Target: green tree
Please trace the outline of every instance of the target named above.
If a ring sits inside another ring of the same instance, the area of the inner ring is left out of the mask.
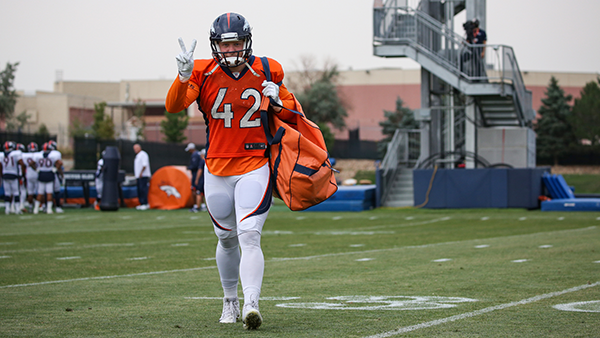
[[[98,139],[109,140],[115,140],[115,127],[114,123],[110,117],[104,114],[107,103],[105,102],[100,102],[98,103],[94,103],[94,108],[95,112],[93,116],[94,121],[92,127],[92,132],[94,136]]]
[[[557,166],[559,157],[567,152],[570,146],[576,143],[576,139],[571,126],[568,121],[571,110],[569,103],[572,99],[572,95],[565,95],[564,90],[559,86],[556,78],[552,76],[542,101],[542,105],[538,111],[541,117],[534,126],[537,136],[536,143],[537,153],[542,157],[551,157]]]
[[[161,131],[166,136],[162,139],[169,143],[182,143],[188,138],[184,135],[184,131],[187,127],[189,122],[189,118],[187,115],[185,110],[178,113],[173,114],[169,113],[165,110],[166,119],[161,122]]]
[[[45,138],[43,139],[48,139],[50,135],[49,131],[47,127],[44,123],[41,123],[38,128],[38,129],[35,134],[35,135]]]
[[[74,118],[74,119],[68,129],[69,135],[71,137],[83,137],[87,134],[91,134],[92,132],[91,128],[89,127],[85,127],[84,125],[79,118]]]
[[[19,62],[12,64],[7,61],[6,67],[0,74],[0,120],[7,120],[11,118],[13,114],[17,99],[18,95],[13,87],[16,69],[19,64]]]
[[[307,118],[320,125],[326,124],[331,124],[335,129],[342,130],[346,127],[345,120],[347,116],[345,105],[339,97],[336,86],[336,81],[339,74],[336,66],[331,67],[320,72],[320,76],[312,83],[297,95],[297,99],[301,104]]]
[[[22,131],[26,125],[31,115],[27,114],[25,110],[19,114],[7,120],[6,128],[7,130],[11,130]]]
[[[577,138],[580,139],[586,139],[591,141],[592,146],[597,145],[600,141],[600,77],[598,77],[597,82],[593,81],[587,83],[581,92],[581,97],[575,100],[569,121]]]
[[[378,143],[378,150],[380,154],[385,155],[388,143],[392,140],[394,134],[397,129],[419,129],[419,123],[415,120],[413,111],[405,106],[403,101],[398,95],[396,102],[396,107],[395,111],[388,111],[384,110],[384,114],[385,120],[378,123],[382,128],[382,134],[385,135],[384,139]]]
[[[133,109],[133,114],[135,118],[134,126],[138,128],[137,130],[136,137],[137,140],[145,140],[145,131],[146,123],[144,117],[145,112],[146,108],[145,102],[140,99],[138,99]]]
[[[296,83],[290,80],[290,87],[296,92],[296,96],[308,118],[319,126],[321,130],[328,149],[332,149],[335,138],[330,126],[341,131],[346,128],[345,119],[347,115],[346,109],[347,105],[344,100],[339,94],[336,87],[339,75],[336,64],[330,61],[325,63],[322,70],[318,69],[315,64],[314,58],[305,56],[301,58],[302,64],[302,69]]]

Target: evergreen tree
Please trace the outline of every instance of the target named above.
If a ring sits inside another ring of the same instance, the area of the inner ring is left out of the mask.
[[[384,110],[384,114],[385,120],[378,123],[382,128],[382,133],[386,137],[378,143],[378,149],[379,153],[385,155],[388,143],[392,140],[394,134],[397,129],[419,129],[419,124],[414,117],[414,112],[410,109],[404,106],[403,100],[399,97],[397,97],[395,111],[388,111]]]
[[[565,154],[571,145],[576,144],[576,138],[568,121],[571,110],[568,102],[572,100],[572,95],[565,95],[564,90],[559,86],[556,78],[552,76],[544,98],[542,98],[542,105],[538,111],[541,116],[534,127],[537,135],[536,146],[538,155],[542,157],[551,157],[555,165],[557,165],[559,156]]]
[[[187,127],[189,122],[189,118],[185,110],[178,113],[172,114],[165,111],[166,120],[161,121],[161,127],[162,133],[166,136],[162,139],[169,143],[182,143],[188,138],[184,135],[184,131]]]
[[[16,69],[19,64],[18,62],[13,64],[7,62],[5,70],[0,72],[0,120],[7,120],[11,118],[14,112],[14,109],[16,104],[16,100],[18,96],[15,89],[13,87]]]
[[[39,127],[35,134],[37,136],[39,136],[45,139],[48,139],[50,135],[49,131],[47,127],[44,123],[40,123]],[[41,145],[40,146],[41,148]]]
[[[97,139],[110,140],[115,140],[115,127],[114,123],[110,117],[104,114],[106,102],[101,102],[99,103],[95,103],[94,106],[95,113],[93,115],[94,123],[93,121],[92,130],[93,134]]]
[[[595,83],[594,81],[587,83],[581,92],[581,97],[575,100],[569,121],[577,138],[590,140],[592,145],[597,145],[600,141],[600,76]]]

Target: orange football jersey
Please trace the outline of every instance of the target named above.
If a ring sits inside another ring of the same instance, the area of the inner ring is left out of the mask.
[[[245,67],[237,77],[227,68],[221,67],[213,60],[195,60],[193,71],[190,80],[184,84],[177,78],[169,90],[166,101],[166,110],[172,113],[176,113],[186,108],[196,100],[207,124],[207,143],[206,164],[211,173],[221,176],[238,175],[255,169],[265,164],[267,160],[264,156],[267,141],[261,123],[259,110],[263,89],[262,84],[266,79],[260,59],[251,56],[249,63],[253,71]],[[293,108],[294,104],[293,96],[282,83],[284,75],[281,65],[273,59],[269,59],[272,81],[280,85],[280,97],[284,107]],[[283,109],[280,114],[292,114]]]

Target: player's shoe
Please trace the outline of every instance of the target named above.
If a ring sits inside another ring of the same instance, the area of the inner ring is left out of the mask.
[[[53,214],[53,211],[51,207],[47,207],[46,210],[47,208],[46,212],[47,210],[47,214]]]
[[[236,323],[240,315],[240,309],[239,300],[236,296],[236,298],[224,298],[223,303],[223,307],[222,314],[219,320],[220,323]]]
[[[60,207],[56,207],[55,209],[56,213],[64,213],[64,210]]]
[[[263,320],[258,308],[258,300],[252,300],[248,303],[245,302],[243,309],[243,320],[244,328],[248,330],[253,330],[258,329],[261,325]]]

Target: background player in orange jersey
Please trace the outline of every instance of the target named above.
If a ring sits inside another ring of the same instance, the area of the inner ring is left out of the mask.
[[[252,37],[250,24],[243,16],[235,13],[224,13],[213,22],[210,29],[210,42],[212,50],[212,59],[194,59],[193,54],[196,44],[195,39],[188,51],[180,37],[181,53],[176,57],[179,74],[169,90],[166,100],[166,109],[171,113],[180,112],[196,101],[207,123],[206,164],[204,171],[206,204],[218,239],[216,259],[224,294],[223,310],[219,322],[224,323],[235,323],[240,315],[240,309],[237,292],[239,276],[242,285],[244,300],[242,320],[246,329],[257,329],[262,323],[262,317],[259,311],[259,299],[264,271],[264,258],[260,244],[262,229],[271,205],[272,195],[268,158],[264,156],[267,143],[260,117],[259,107],[263,96],[271,98],[269,112],[278,114],[284,119],[292,113],[281,108],[295,109],[294,97],[283,84],[284,73],[280,63],[268,58],[272,81],[267,81],[261,60],[252,56]]]

